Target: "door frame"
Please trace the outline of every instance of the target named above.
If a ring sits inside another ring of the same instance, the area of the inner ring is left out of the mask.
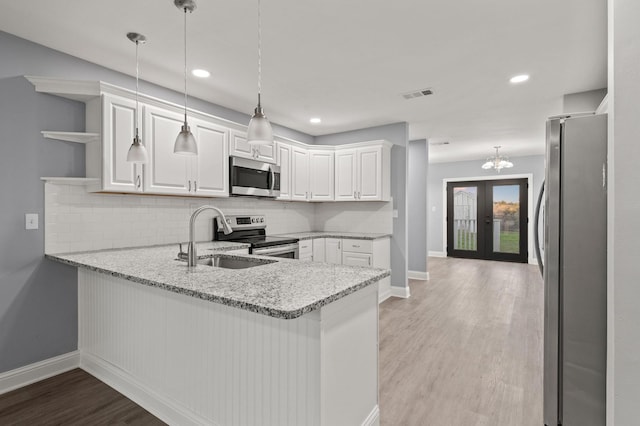
[[[493,175],[470,177],[448,178],[444,178],[442,187],[443,191],[443,236],[443,248],[447,248],[447,183],[452,182],[481,181],[494,180],[527,179],[528,187],[527,196],[528,203],[527,216],[528,220],[527,231],[527,249],[529,254],[527,259],[529,264],[537,265],[535,258],[535,253],[533,247],[533,211],[534,207],[533,194],[533,173],[527,174]],[[446,258],[446,249],[444,252]]]

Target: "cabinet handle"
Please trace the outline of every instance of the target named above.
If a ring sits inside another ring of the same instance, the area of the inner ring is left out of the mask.
[[[357,199],[357,193],[358,192],[354,191],[354,199]]]
[[[361,193],[362,192],[358,191],[358,199],[361,199]]]
[[[368,261],[368,265],[371,266],[371,259],[369,256]]]
[[[308,199],[308,192],[305,192],[305,199]]]
[[[136,188],[139,189],[141,185],[141,179],[140,175],[137,175],[136,180]]]
[[[355,245],[354,243],[353,247],[356,248],[360,248],[360,245]]]
[[[194,180],[194,192],[197,192],[197,181]]]
[[[341,241],[338,241],[338,249],[340,250],[341,245]]]
[[[314,198],[313,197],[312,192],[310,192],[310,199]]]
[[[188,192],[191,192],[191,182],[192,181],[188,180]]]

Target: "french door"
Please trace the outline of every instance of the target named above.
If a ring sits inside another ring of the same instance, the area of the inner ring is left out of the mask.
[[[447,186],[447,255],[453,257],[473,258],[527,263],[528,257],[527,249],[528,209],[527,179],[509,179],[505,180],[449,182]]]

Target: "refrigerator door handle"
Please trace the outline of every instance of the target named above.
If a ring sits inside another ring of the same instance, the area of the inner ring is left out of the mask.
[[[537,260],[541,275],[544,276],[544,269],[543,260],[541,256],[540,244],[539,237],[539,222],[544,191],[545,186],[545,182],[543,180],[541,187],[538,197],[537,201],[535,214],[534,219],[534,244],[535,252]]]

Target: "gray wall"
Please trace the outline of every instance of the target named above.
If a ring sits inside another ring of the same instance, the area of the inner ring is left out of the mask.
[[[408,227],[411,231],[408,235],[408,263],[410,271],[423,272],[427,273],[427,231],[428,215],[427,184],[428,156],[428,147],[426,139],[409,141],[408,152],[408,181],[407,185],[408,199]]]
[[[583,92],[568,94],[563,97],[563,112],[567,113],[584,112],[595,111],[603,100],[607,93],[607,88],[600,89]]]
[[[490,170],[484,170],[480,167],[484,161],[480,160],[443,163],[429,163],[428,178],[429,215],[428,238],[428,252],[444,252],[443,239],[444,218],[443,213],[443,178],[461,178],[500,175],[533,174],[533,203],[535,203],[544,177],[544,155],[536,156],[513,157],[509,158],[514,164],[514,168],[503,170],[500,174]],[[531,244],[532,235],[528,240]]]
[[[391,280],[392,286],[401,287],[408,287],[407,274],[408,267],[407,252],[407,160],[408,124],[403,122],[358,130],[316,137],[316,144],[325,145],[338,145],[363,141],[385,139],[394,144],[391,153],[391,195],[393,199],[393,209],[398,210],[398,217],[393,219],[393,232],[391,240],[391,261],[392,275]]]
[[[75,268],[44,260],[43,222],[44,186],[40,176],[84,176],[84,145],[44,139],[40,134],[40,130],[80,131],[84,130],[84,104],[45,94],[36,93],[33,86],[21,76],[31,75],[84,80],[101,80],[130,89],[135,89],[135,79],[128,76],[30,42],[0,31],[0,192],[2,199],[0,206],[0,353],[0,373],[77,349],[77,280]],[[196,99],[190,99],[190,107],[238,122],[248,122],[250,116]],[[181,104],[183,100],[182,94],[141,81],[141,92]],[[314,137],[275,125],[273,130],[280,135],[309,143],[314,143]],[[38,213],[40,217],[40,229],[36,231],[24,231],[25,213]]]

